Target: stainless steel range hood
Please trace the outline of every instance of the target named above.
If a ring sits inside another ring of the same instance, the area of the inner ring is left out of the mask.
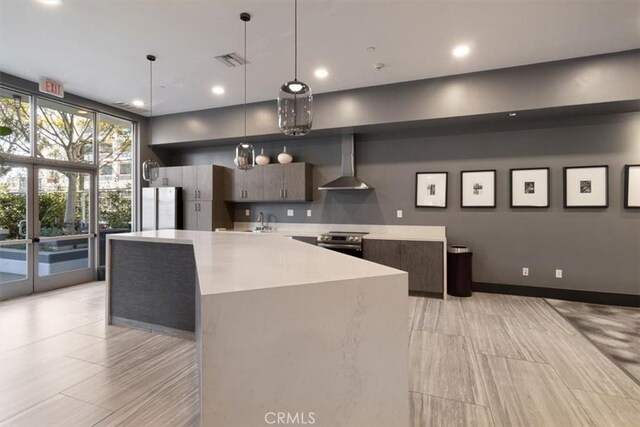
[[[341,164],[342,168],[342,176],[319,187],[319,190],[335,191],[354,190],[369,190],[373,188],[367,184],[367,183],[355,176],[355,161],[354,138],[354,134],[347,134],[342,136],[341,150],[342,154]]]

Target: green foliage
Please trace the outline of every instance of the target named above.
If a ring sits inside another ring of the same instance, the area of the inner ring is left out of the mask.
[[[59,235],[64,217],[66,198],[63,193],[48,193],[39,195],[40,213],[40,222],[42,235]],[[20,238],[18,231],[18,226],[20,221],[25,220],[26,204],[26,196],[23,194],[15,194],[4,191],[0,191],[0,228],[5,229],[9,231],[7,238],[10,239]]]
[[[0,136],[7,136],[11,134],[12,133],[12,129],[6,126],[0,126]]]
[[[99,211],[101,223],[105,223],[108,228],[126,228],[130,227],[131,219],[131,203],[130,190],[124,192],[118,191],[108,191],[100,193]]]

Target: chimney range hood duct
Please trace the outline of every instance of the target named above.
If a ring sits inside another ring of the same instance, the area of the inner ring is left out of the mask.
[[[355,176],[355,159],[354,134],[342,135],[341,149],[342,153],[341,163],[342,167],[342,176],[318,188],[320,190],[334,191],[357,190],[368,190],[373,189],[367,183]]]

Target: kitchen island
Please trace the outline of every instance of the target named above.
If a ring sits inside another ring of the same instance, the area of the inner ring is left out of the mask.
[[[281,420],[319,426],[372,426],[409,425],[408,386],[407,276],[404,272],[326,250],[279,236],[257,236],[253,234],[160,230],[109,236],[107,254],[108,322],[139,326],[172,332],[192,330],[197,342],[202,426],[254,426],[275,424]]]

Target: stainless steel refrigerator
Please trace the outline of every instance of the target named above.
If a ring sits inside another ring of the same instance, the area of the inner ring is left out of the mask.
[[[142,189],[142,230],[178,229],[182,229],[182,187],[148,187]]]

